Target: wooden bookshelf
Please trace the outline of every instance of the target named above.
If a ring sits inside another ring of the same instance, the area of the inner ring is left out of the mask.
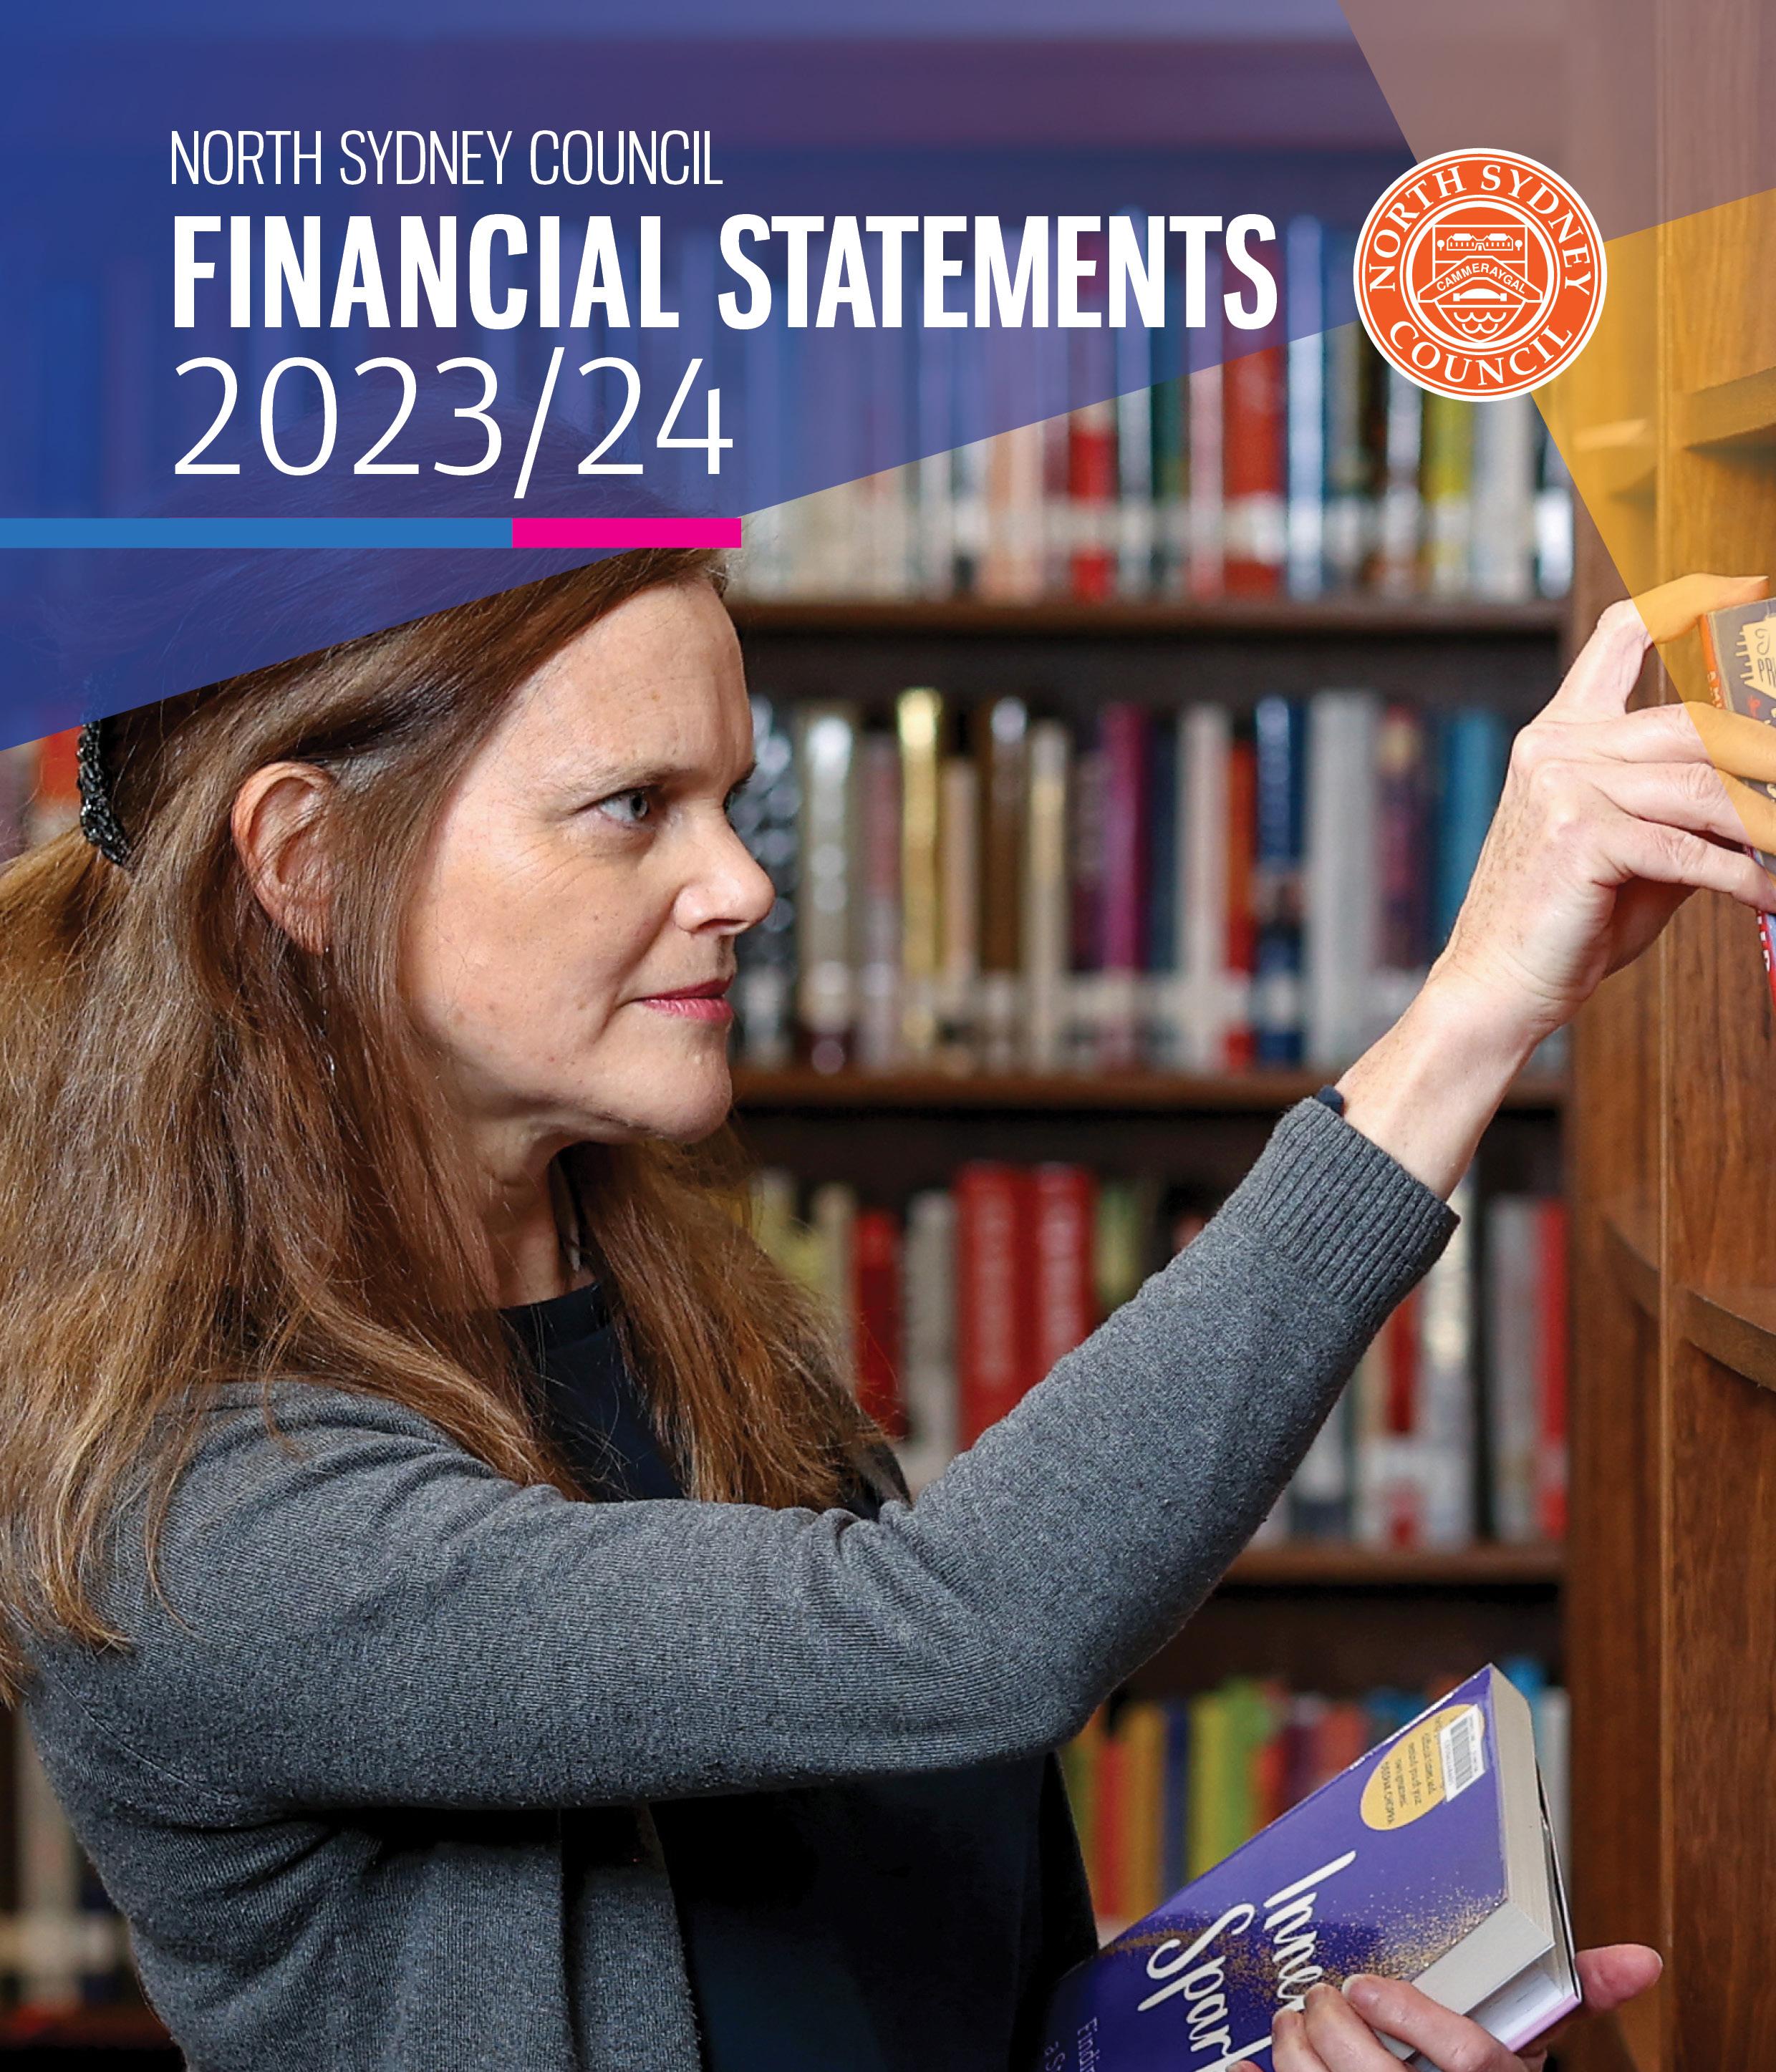
[[[1658,1992],[1574,2041],[1575,2072],[1700,2072],[1771,2062],[1776,1985],[1755,1932],[1776,1875],[1776,1713],[1767,1685],[1776,1644],[1776,1175],[1761,1125],[1776,1083],[1776,1025],[1751,917],[1720,898],[1687,903],[1646,958],[1607,983],[1576,1026],[1571,1121],[1575,1252],[1574,1441],[1568,1655],[1573,1712],[1573,1901],[1581,1940],[1650,1942],[1667,1959]],[[1649,213],[1663,224],[1611,247],[1611,312],[1560,408],[1573,424],[1577,484],[1599,529],[1581,528],[1575,617],[1583,626],[1611,598],[1692,569],[1776,572],[1776,322],[1762,286],[1776,252],[1776,210],[1761,178],[1737,181],[1759,120],[1768,14],[1752,0],[1725,0],[1703,13],[1656,0],[1638,33],[1662,53],[1634,105],[1601,81],[1597,118],[1649,155]],[[1582,427],[1616,418],[1642,424],[1641,479],[1588,479]],[[1706,695],[1693,640],[1648,666],[1642,701]],[[1700,208],[1697,180],[1751,199]],[[1609,11],[1588,5],[1593,34]]]

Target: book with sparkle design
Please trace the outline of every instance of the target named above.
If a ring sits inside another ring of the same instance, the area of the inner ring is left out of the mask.
[[[1528,1702],[1498,1670],[1487,1667],[1061,1980],[1051,2012],[1040,2072],[1226,2072],[1244,2060],[1271,2072],[1271,2025],[1281,2008],[1300,2006],[1311,1987],[1364,1972],[1407,1980],[1444,2004],[1475,2020],[1511,2049],[1520,2049],[1580,2004],[1572,1939],[1555,1846],[1544,1807]]]

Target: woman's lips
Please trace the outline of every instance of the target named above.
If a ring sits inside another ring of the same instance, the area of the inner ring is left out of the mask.
[[[704,1023],[726,1025],[733,1020],[733,1010],[725,995],[731,980],[723,979],[675,992],[643,997],[638,1003],[657,1011]]]

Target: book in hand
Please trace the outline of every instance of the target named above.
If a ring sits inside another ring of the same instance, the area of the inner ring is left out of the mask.
[[[1497,1669],[1488,1666],[1062,1979],[1051,2011],[1041,2072],[1224,2072],[1245,2060],[1270,2072],[1271,2022],[1321,1982],[1337,1987],[1359,1971],[1405,1980],[1518,2050],[1580,2003],[1558,1859],[1543,1803],[1528,1702]]]
[[[1704,615],[1700,630],[1710,692],[1717,707],[1767,724],[1776,725],[1776,602],[1762,600]],[[1758,916],[1765,968],[1773,1001],[1776,1004],[1776,919],[1767,914]],[[1757,862],[1767,871],[1776,873],[1776,857],[1752,849]],[[1776,786],[1754,782],[1753,788],[1776,800]]]

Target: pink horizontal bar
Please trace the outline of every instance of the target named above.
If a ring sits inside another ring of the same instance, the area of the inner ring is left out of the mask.
[[[582,519],[534,519],[515,517],[511,523],[513,548],[619,549],[645,548],[738,549],[742,544],[741,519],[641,518]]]

